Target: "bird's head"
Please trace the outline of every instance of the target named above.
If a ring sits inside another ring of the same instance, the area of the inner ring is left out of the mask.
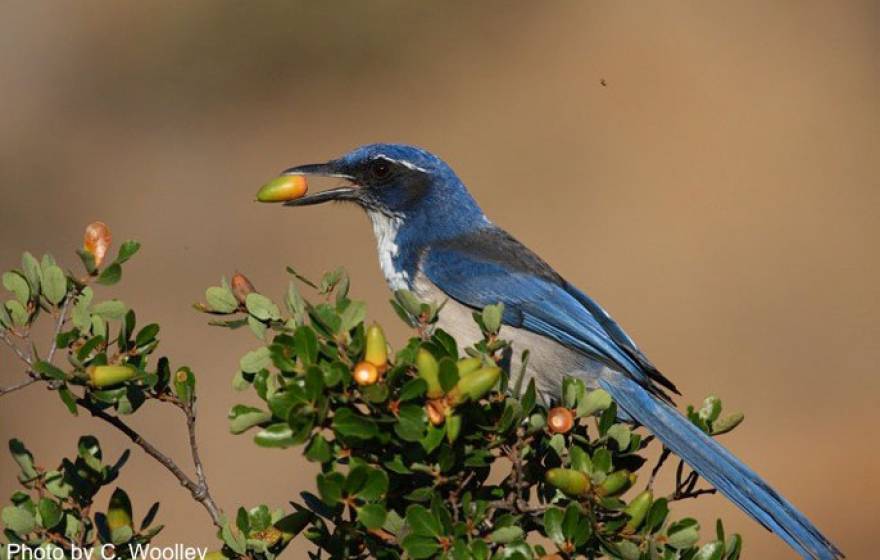
[[[338,158],[324,163],[302,165],[285,170],[284,175],[312,175],[333,177],[345,180],[345,185],[315,193],[284,203],[288,206],[305,206],[331,201],[352,201],[369,212],[376,212],[390,216],[424,222],[428,216],[444,216],[450,225],[464,218],[482,218],[482,213],[453,170],[437,156],[417,147],[397,144],[373,144],[358,148]],[[431,223],[437,220],[427,219]]]

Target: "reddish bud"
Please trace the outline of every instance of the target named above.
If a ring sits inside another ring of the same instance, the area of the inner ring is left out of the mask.
[[[231,282],[231,289],[236,299],[240,304],[244,305],[248,294],[253,293],[256,291],[253,285],[247,277],[240,273],[236,272],[232,277]]]
[[[94,257],[95,267],[100,267],[104,260],[111,244],[112,238],[109,227],[103,222],[97,221],[90,224],[86,227],[84,238],[84,250],[90,253]]]

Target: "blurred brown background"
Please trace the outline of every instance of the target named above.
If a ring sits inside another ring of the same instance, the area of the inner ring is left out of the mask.
[[[451,163],[494,220],[514,233],[606,306],[685,393],[684,402],[698,402],[711,390],[748,417],[742,429],[724,439],[728,445],[808,514],[852,558],[867,558],[876,532],[880,454],[873,431],[878,401],[880,177],[880,5],[876,2],[736,2],[640,3],[534,2],[354,2],[4,3],[0,10],[0,264],[16,267],[21,250],[52,251],[71,267],[84,224],[99,218],[111,224],[117,240],[134,237],[145,243],[117,293],[138,310],[140,320],[163,323],[164,352],[200,373],[202,450],[215,496],[225,509],[265,502],[277,507],[313,484],[314,468],[292,452],[264,450],[226,432],[225,411],[244,398],[229,387],[239,357],[256,343],[249,336],[211,328],[188,306],[223,274],[244,270],[263,292],[281,294],[289,263],[313,276],[342,263],[352,272],[356,295],[369,301],[373,316],[394,326],[367,221],[356,209],[337,206],[292,210],[251,203],[257,185],[289,165],[328,159],[362,143],[397,140],[429,147]],[[0,435],[23,437],[42,462],[51,465],[74,448],[76,435],[95,432],[112,458],[130,444],[87,417],[71,419],[54,396],[32,387],[1,402]],[[163,543],[214,544],[209,519],[167,473],[137,450],[121,480],[141,516],[153,499],[162,499]],[[788,548],[717,496],[678,509],[698,515],[709,535],[717,515],[746,536],[746,558],[789,558]],[[187,452],[178,414],[150,406],[132,422],[163,449],[185,461]],[[20,378],[21,370],[0,348],[2,386]],[[0,494],[13,492],[13,464],[3,452]],[[305,557],[301,542],[287,557]]]

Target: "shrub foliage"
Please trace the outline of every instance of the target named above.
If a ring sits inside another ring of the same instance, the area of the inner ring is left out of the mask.
[[[700,545],[699,524],[693,518],[675,519],[669,511],[673,502],[713,492],[698,486],[698,477],[679,461],[673,486],[664,490],[653,482],[669,454],[664,450],[657,464],[646,464],[645,450],[654,438],[634,426],[619,422],[616,406],[605,392],[569,378],[548,403],[521,371],[510,371],[510,355],[528,350],[513,347],[503,339],[501,306],[490,306],[473,315],[484,337],[464,349],[435,324],[443,306],[417,300],[411,292],[397,292],[390,303],[414,335],[392,354],[380,326],[366,323],[366,304],[350,297],[348,277],[341,268],[313,283],[288,267],[291,278],[287,292],[278,303],[260,292],[241,274],[208,289],[197,310],[211,315],[210,323],[255,336],[255,348],[242,357],[232,383],[235,390],[253,392],[261,405],[238,404],[228,412],[230,433],[251,435],[257,446],[296,450],[319,467],[313,491],[290,497],[289,507],[273,510],[267,505],[222,509],[212,498],[196,441],[197,374],[158,355],[159,325],[138,326],[135,313],[119,300],[97,300],[97,287],[119,282],[124,265],[140,248],[136,242],[123,242],[114,261],[105,264],[89,243],[80,253],[86,272],[65,272],[50,255],[38,260],[26,252],[20,268],[6,272],[1,279],[10,296],[0,307],[0,339],[20,357],[26,377],[0,390],[2,397],[33,384],[53,390],[72,415],[84,412],[115,427],[172,474],[205,509],[216,528],[219,541],[214,557],[272,560],[295,538],[310,540],[309,557],[398,559],[585,558],[732,560],[740,556],[741,538],[725,533],[719,520],[707,543]],[[131,545],[148,544],[162,528],[153,524],[159,505],[150,506],[142,523],[134,524],[131,501],[121,488],[113,490],[105,513],[92,508],[97,492],[115,482],[128,454],[112,465],[105,464],[96,438],[83,436],[75,456],[51,471],[38,466],[22,441],[9,441],[22,488],[1,511],[6,542],[62,550],[111,542],[122,559],[135,554]],[[125,420],[149,400],[179,409],[190,444],[194,478],[129,426]],[[709,396],[700,408],[689,407],[688,416],[706,432],[716,436],[737,427],[743,415],[721,416],[721,400]],[[53,324],[53,336],[42,349],[32,336],[34,324],[42,318]]]

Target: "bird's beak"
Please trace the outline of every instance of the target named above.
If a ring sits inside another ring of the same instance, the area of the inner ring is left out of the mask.
[[[302,165],[285,170],[281,175],[286,176],[295,175],[329,177],[346,179],[350,184],[307,195],[297,199],[285,202],[284,206],[302,206],[318,204],[335,200],[357,200],[360,187],[354,183],[354,177],[342,172],[334,161],[324,163]]]

